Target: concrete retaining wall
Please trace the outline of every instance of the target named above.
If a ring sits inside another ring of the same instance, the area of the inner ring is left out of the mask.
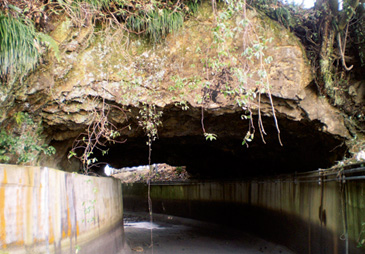
[[[93,177],[69,173],[44,167],[31,167],[7,165],[0,164],[0,253],[88,253],[121,253],[124,246],[123,231],[123,216],[122,193],[120,182],[112,178]]]
[[[356,247],[365,236],[365,207],[365,180],[339,182],[330,180],[325,177],[321,179],[317,172],[312,175],[294,179],[294,175],[281,178],[234,182],[202,182],[180,183],[171,185],[161,184],[151,185],[151,194],[153,205],[153,212],[180,216],[229,224],[257,234],[267,239],[283,244],[298,253],[326,253],[330,254],[339,253],[364,253],[365,249]],[[143,184],[124,184],[123,189],[125,211],[147,211],[147,186]]]

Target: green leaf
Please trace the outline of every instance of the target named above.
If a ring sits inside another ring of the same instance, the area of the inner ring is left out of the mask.
[[[21,11],[23,10],[18,7],[11,4],[8,4],[8,7],[13,10],[14,10],[19,13],[23,12]]]
[[[68,160],[69,159],[77,155],[74,151],[70,151],[68,156]]]
[[[213,133],[204,133],[204,135],[206,139],[207,140],[212,141],[217,139],[217,135]]]

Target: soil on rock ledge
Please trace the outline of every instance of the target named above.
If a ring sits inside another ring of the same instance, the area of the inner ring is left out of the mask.
[[[129,168],[116,169],[114,174],[112,176],[115,178],[120,179],[122,183],[136,183],[157,182],[165,182],[184,181],[189,179],[189,174],[186,170],[186,166],[171,166],[165,163],[155,164],[154,163],[152,172],[150,171],[149,166]]]

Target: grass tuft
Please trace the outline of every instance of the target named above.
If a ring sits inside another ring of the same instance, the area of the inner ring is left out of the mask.
[[[3,81],[16,76],[21,77],[34,68],[40,57],[40,46],[37,40],[37,34],[35,30],[34,25],[21,18],[16,19],[10,16],[0,13],[0,77]]]
[[[146,13],[142,11],[137,12],[129,17],[126,24],[128,29],[134,31],[138,33],[144,33],[151,41],[155,42],[159,42],[163,39],[170,33],[176,31],[183,26],[184,20],[188,13],[183,10],[173,10],[165,8],[166,9],[159,9],[157,8]],[[197,9],[197,4],[192,2],[191,6],[189,13],[194,13]]]
[[[57,43],[55,42],[53,38],[46,34],[36,31],[33,23],[29,19],[21,18],[22,17],[15,18],[10,15],[6,15],[0,12],[0,80],[4,83],[12,83],[19,78],[23,78],[28,72],[34,69],[40,58],[44,50],[44,46],[53,50],[58,61],[59,59],[59,51]]]

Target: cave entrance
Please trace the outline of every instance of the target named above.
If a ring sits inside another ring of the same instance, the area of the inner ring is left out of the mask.
[[[247,121],[242,121],[240,113],[236,112],[219,115],[206,114],[204,120],[206,132],[217,134],[217,139],[213,141],[206,140],[202,133],[201,123],[199,114],[194,114],[190,111],[179,111],[177,116],[176,109],[164,112],[162,120],[163,126],[159,130],[159,137],[153,142],[151,163],[165,163],[175,166],[186,166],[187,171],[195,178],[220,179],[234,179],[254,176],[275,175],[287,173],[309,171],[332,166],[337,160],[341,160],[345,154],[346,148],[341,139],[322,131],[322,126],[317,122],[293,121],[286,118],[278,119],[279,121],[283,146],[280,145],[277,132],[272,117],[263,117],[263,124],[268,135],[265,136],[265,144],[261,139],[258,129],[256,127],[255,139],[247,145],[242,145],[243,138],[248,130]],[[147,139],[140,127],[136,123],[129,135],[125,134],[126,142],[122,144],[115,144],[110,146],[107,154],[103,156],[99,153],[95,153],[99,162],[105,162],[114,168],[128,167],[148,164],[148,147],[146,143]]]

